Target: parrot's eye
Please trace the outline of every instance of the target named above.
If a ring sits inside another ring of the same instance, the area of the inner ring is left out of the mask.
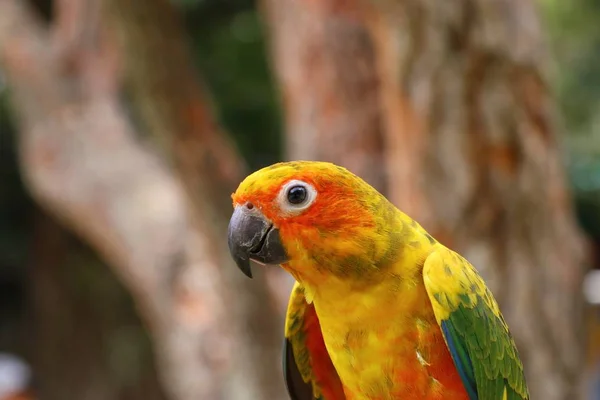
[[[278,199],[282,211],[292,214],[296,214],[308,208],[313,203],[317,196],[317,192],[313,186],[305,182],[298,180],[293,180],[284,185],[279,194]]]
[[[288,188],[287,196],[288,202],[292,204],[297,205],[302,203],[306,200],[307,196],[307,191],[305,187],[298,185],[299,186],[294,186],[289,189]]]

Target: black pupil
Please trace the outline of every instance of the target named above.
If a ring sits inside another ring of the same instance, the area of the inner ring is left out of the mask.
[[[307,192],[305,188],[301,186],[295,186],[291,188],[290,188],[288,192],[287,196],[289,203],[294,204],[299,204],[303,203],[306,199],[307,195]]]

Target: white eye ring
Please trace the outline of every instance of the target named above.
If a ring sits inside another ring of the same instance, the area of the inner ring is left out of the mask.
[[[297,180],[291,180],[284,185],[280,191],[277,198],[282,211],[289,214],[298,214],[305,210],[316,200],[317,192],[313,186],[303,181]],[[304,189],[307,194],[302,202],[296,204],[289,202],[289,191],[296,187],[300,187]]]

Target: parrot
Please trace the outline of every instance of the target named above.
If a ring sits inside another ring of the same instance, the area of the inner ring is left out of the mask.
[[[283,346],[283,370],[289,396],[293,400],[528,400],[529,396],[522,364],[513,338],[496,300],[477,270],[463,257],[439,242],[414,220],[394,206],[387,198],[362,179],[345,168],[325,161],[286,161],[264,167],[247,176],[232,195],[233,210],[228,229],[228,246],[231,255],[240,271],[252,279],[251,261],[259,264],[279,266],[294,278],[285,319]]]

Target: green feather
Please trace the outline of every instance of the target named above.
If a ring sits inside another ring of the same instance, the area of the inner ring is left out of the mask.
[[[425,285],[437,317],[456,366],[459,371],[471,400],[502,400],[505,392],[507,400],[529,400],[523,369],[514,341],[492,295],[477,272],[466,260],[450,250],[440,245],[426,260],[423,271]],[[448,279],[446,271],[450,267],[454,279]]]

